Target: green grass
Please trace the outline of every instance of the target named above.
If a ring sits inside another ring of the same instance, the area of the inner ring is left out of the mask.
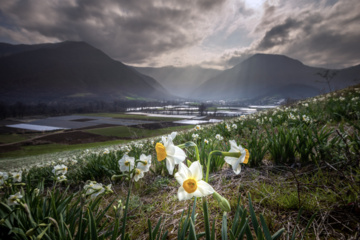
[[[4,158],[12,158],[27,157],[39,155],[64,151],[79,150],[83,149],[100,147],[110,145],[120,144],[122,143],[129,142],[126,140],[118,140],[114,141],[111,141],[101,142],[82,144],[67,145],[63,144],[49,144],[43,145],[27,146],[21,147],[21,149],[16,151],[0,153],[0,163],[2,162]]]
[[[0,143],[11,143],[20,141],[28,139],[25,136],[17,134],[1,134],[0,137]]]
[[[86,130],[86,133],[87,132],[104,136],[112,136],[122,138],[126,138],[130,137],[137,138],[141,138],[152,137],[165,134],[170,133],[174,131],[178,131],[183,130],[190,129],[194,127],[194,125],[186,125],[184,126],[172,127],[159,129],[155,130],[142,129],[130,127],[123,126],[104,128]]]
[[[183,118],[178,118],[160,117],[156,117],[141,115],[136,115],[120,113],[89,113],[87,114],[78,114],[81,115],[85,116],[104,117],[110,117],[115,118],[130,119],[145,120],[154,121],[172,121],[183,120]]]

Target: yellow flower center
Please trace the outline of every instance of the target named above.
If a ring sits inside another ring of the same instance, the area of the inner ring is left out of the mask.
[[[144,162],[143,160],[143,164],[144,166],[148,164],[149,163],[145,160]]]
[[[245,164],[247,164],[250,156],[249,152],[246,148],[245,150],[246,152],[245,158],[243,162]]]
[[[159,143],[157,143],[155,147],[157,153],[157,157],[158,161],[161,161],[165,159],[167,155],[166,150],[163,144]]]
[[[135,175],[138,175],[142,172],[138,169],[135,170]]]
[[[131,165],[130,164],[130,162],[129,161],[125,161],[124,165],[127,166]]]
[[[197,187],[197,181],[194,179],[190,178],[186,180],[183,183],[183,187],[187,193],[192,193],[196,191]]]

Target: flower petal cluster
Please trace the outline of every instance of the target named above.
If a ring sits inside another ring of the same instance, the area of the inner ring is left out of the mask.
[[[139,159],[140,161],[137,166],[137,168],[141,169],[144,172],[148,172],[150,168],[151,164],[151,155],[146,156],[145,154],[141,154]]]
[[[60,182],[67,181],[67,179],[66,175],[61,175],[57,177],[56,180],[56,181]]]
[[[241,170],[241,163],[246,164],[248,163],[249,155],[249,154],[248,150],[244,148],[240,145],[237,145],[235,140],[230,140],[229,142],[231,147],[229,151],[230,152],[240,153],[240,156],[238,157],[232,157],[226,156],[224,159],[227,163],[231,165],[233,170],[235,173],[236,174],[240,174]]]
[[[5,172],[0,172],[0,186],[4,184],[4,183],[8,178],[8,174]]]
[[[63,164],[59,165],[54,166],[54,169],[52,170],[53,174],[57,176],[61,175],[65,175],[67,173],[68,169],[68,167]]]
[[[19,193],[21,192],[19,192],[14,195],[10,195],[8,199],[8,204],[9,206],[13,205],[17,205],[19,204],[17,200],[22,198],[24,196]]]
[[[12,174],[12,177],[14,182],[21,182],[22,180],[22,171],[18,172],[14,172],[10,174]]]
[[[157,153],[157,157],[158,161],[162,161],[166,159],[166,166],[170,175],[172,175],[176,164],[178,164],[185,160],[186,156],[185,152],[180,148],[178,146],[173,145],[173,140],[176,136],[177,134],[178,133],[174,132],[172,133],[166,137],[162,136],[162,141],[164,144],[158,142],[155,147]]]
[[[174,176],[178,183],[181,185],[179,189],[177,194],[179,200],[187,200],[192,198],[193,196],[198,197],[203,197],[211,194],[215,192],[211,185],[206,182],[202,180],[203,176],[203,173],[201,165],[199,161],[195,161],[197,162],[193,162],[189,168],[185,164],[181,163],[179,165],[179,170]]]
[[[216,134],[215,138],[220,141],[224,140],[223,139],[223,138],[220,134]]]
[[[94,181],[89,181],[84,187],[85,192],[86,190],[86,194],[88,197],[89,195],[92,200],[94,199],[103,193],[110,192],[112,192],[111,188],[111,184],[108,184],[110,185],[104,187],[101,183],[98,183]]]
[[[202,129],[200,125],[196,125],[194,128],[195,131],[198,131]]]
[[[131,157],[126,154],[125,153],[121,159],[120,159],[118,163],[119,163],[121,173],[122,172],[127,172],[131,171],[134,167],[135,163],[135,158],[133,157]]]

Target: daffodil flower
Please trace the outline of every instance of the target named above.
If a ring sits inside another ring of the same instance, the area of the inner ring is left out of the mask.
[[[197,162],[193,162],[189,168],[185,164],[181,163],[179,165],[179,170],[174,176],[178,183],[181,185],[179,189],[177,194],[179,200],[187,200],[192,198],[193,196],[198,197],[202,197],[206,196],[215,192],[213,188],[209,184],[202,180],[203,176],[203,173],[201,165],[199,161],[195,161]]]
[[[137,166],[137,168],[141,169],[144,173],[145,172],[149,171],[151,163],[151,155],[146,156],[145,154],[141,154],[139,159],[140,161]]]
[[[239,174],[241,171],[241,167],[240,163],[247,164],[248,162],[249,157],[249,153],[247,149],[245,149],[240,145],[238,146],[235,141],[235,140],[229,140],[231,147],[229,151],[229,152],[238,153],[239,153],[239,157],[232,157],[226,156],[224,159],[227,163],[231,165],[235,174]]]
[[[118,164],[119,163],[121,173],[122,172],[126,172],[131,171],[134,167],[135,163],[135,159],[134,157],[130,157],[126,154],[119,160]]]
[[[134,174],[134,179],[136,182],[141,178],[144,176],[144,171],[142,169],[138,168],[136,168]]]
[[[59,175],[64,175],[66,174],[68,170],[67,166],[66,166],[62,164],[63,165],[56,165],[52,171],[54,174],[54,175],[58,176]]]
[[[9,206],[13,205],[17,205],[19,204],[17,200],[22,198],[23,197],[20,193],[19,191],[18,193],[17,193],[14,195],[10,195],[10,197],[8,199],[8,204]]]
[[[19,172],[14,172],[12,173],[12,177],[14,182],[21,182],[22,178],[22,172],[21,171]]]
[[[89,183],[84,186],[84,188],[86,191],[86,195],[89,196],[89,194],[91,199],[95,199],[96,197],[105,192],[105,190],[102,184],[101,183],[97,183],[94,181],[90,181]]]
[[[0,172],[0,186],[4,184],[4,183],[8,178],[8,174],[5,172]]]
[[[67,181],[67,179],[65,175],[61,175],[59,176],[55,179],[59,182]]]
[[[176,136],[177,132],[173,132],[172,134],[167,137],[162,137],[162,141],[164,144],[158,142],[155,147],[157,153],[157,157],[158,161],[162,161],[166,159],[166,166],[170,175],[172,175],[175,167],[175,164],[178,164],[185,160],[186,156],[185,152],[180,148],[176,146],[173,144],[173,140]]]

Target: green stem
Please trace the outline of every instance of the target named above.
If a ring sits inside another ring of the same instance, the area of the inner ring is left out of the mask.
[[[222,152],[218,150],[213,150],[215,151],[210,152],[207,160],[207,165],[206,176],[205,181],[208,182],[209,173],[210,169],[210,164],[211,158],[213,154],[217,155],[221,155]]]
[[[129,182],[130,180],[128,193],[127,197],[125,207],[123,219],[122,231],[121,240],[124,240],[125,238],[125,234],[126,222],[128,207],[130,195],[132,185],[132,181],[130,179]]]
[[[221,156],[238,157],[242,156],[240,152],[222,152],[218,150],[215,150],[211,152],[210,151],[207,163],[206,180],[207,183],[208,181],[209,174],[210,168],[210,163],[212,155]]]
[[[182,149],[182,148],[193,147],[195,148],[196,160],[199,161],[200,161],[199,151],[197,146],[194,142],[190,141],[188,142],[187,142],[183,144],[177,145],[178,147]]]
[[[195,148],[196,158],[197,161],[200,161],[199,151],[197,145],[195,145],[194,148]]]

